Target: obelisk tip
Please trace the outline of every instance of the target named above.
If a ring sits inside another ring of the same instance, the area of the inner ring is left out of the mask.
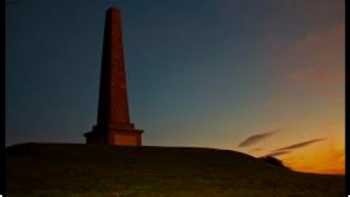
[[[107,10],[107,12],[120,12],[120,9],[114,6],[110,6]]]

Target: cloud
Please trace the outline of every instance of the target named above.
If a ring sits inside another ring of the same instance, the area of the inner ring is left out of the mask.
[[[266,138],[270,137],[271,136],[280,130],[272,130],[274,131],[265,132],[260,134],[256,134],[249,137],[239,144],[238,147],[245,147],[253,145],[261,141]]]
[[[335,150],[331,147],[327,147],[327,145],[332,147],[331,143],[327,144],[325,143],[322,147],[315,149],[312,151],[308,151],[306,152],[300,151],[300,153],[283,158],[283,162],[288,166],[294,170],[298,171],[307,172],[319,173],[324,174],[345,174],[345,154],[344,149]]]
[[[310,140],[303,142],[294,144],[284,147],[277,149],[271,152],[291,151],[289,150],[291,150],[304,147],[312,144],[318,142],[325,140],[327,138],[320,138],[316,139]]]
[[[317,31],[309,31],[303,36],[292,41],[290,40],[279,40],[267,31],[267,36],[264,40],[263,46],[266,46],[263,55],[267,61],[271,62],[271,69],[274,75],[280,82],[282,87],[284,87],[292,92],[295,91],[305,91],[341,101],[344,97],[345,73],[345,23],[339,23]]]
[[[288,154],[292,152],[288,150],[284,150],[286,151],[274,151],[270,153],[263,156],[264,157],[265,157],[272,156],[270,157],[274,156],[278,156]]]
[[[262,148],[256,147],[258,148],[253,148],[249,150],[252,152],[259,152],[265,150]]]
[[[345,66],[345,24],[340,24],[326,31],[309,34],[303,39],[296,42],[292,47],[287,50],[287,57],[283,60],[286,61],[286,58],[289,65],[296,65],[291,69],[286,70],[287,74],[288,84],[297,86],[302,85],[307,85],[324,89],[324,86],[334,87],[343,85],[345,81],[345,76],[344,72]]]
[[[277,149],[276,149],[265,155],[264,156],[264,157],[271,156],[279,156],[291,153],[295,149],[304,147],[312,144],[318,142],[325,140],[327,138],[317,138],[319,139],[314,139],[306,141],[299,143],[294,144],[284,147]]]

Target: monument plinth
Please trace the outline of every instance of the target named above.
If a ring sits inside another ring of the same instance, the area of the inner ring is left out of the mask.
[[[86,143],[91,144],[102,144],[125,145],[139,146],[142,145],[142,141],[141,136],[144,131],[135,128],[133,123],[130,122],[128,106],[126,74],[124,60],[122,40],[121,19],[120,11],[117,9],[112,7],[107,10],[106,17],[104,35],[102,61],[99,96],[98,111],[97,123],[90,132],[85,133]]]

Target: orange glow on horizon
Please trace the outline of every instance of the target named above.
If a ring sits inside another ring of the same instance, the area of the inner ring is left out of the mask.
[[[323,174],[332,174],[345,175],[345,144],[342,144],[342,140],[338,143],[334,143],[333,139],[328,141],[322,144],[316,145],[312,147],[304,148],[307,150],[293,153],[289,155],[282,156],[281,160],[289,167],[293,170],[303,172]]]
[[[274,156],[280,160],[288,167],[292,170],[300,172],[322,174],[345,175],[345,140],[344,132],[338,132],[342,130],[339,126],[343,124],[337,124],[326,129],[330,130],[326,136],[326,139],[306,146],[294,149],[290,149],[288,153]],[[247,153],[256,157],[260,157],[268,154],[276,148],[261,148],[251,148],[247,150]],[[277,143],[277,142],[285,140],[290,138],[286,137],[276,136],[276,139],[271,139],[272,141],[268,145]],[[325,126],[321,124],[320,128],[325,128]]]

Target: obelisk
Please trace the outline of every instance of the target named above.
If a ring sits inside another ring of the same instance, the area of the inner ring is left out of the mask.
[[[121,19],[120,11],[116,8],[112,7],[107,10],[106,17],[104,35],[102,61],[99,96],[98,110],[97,123],[90,132],[85,134],[87,144],[108,144],[119,145],[142,146],[142,141],[141,136],[143,132],[142,130],[136,129],[130,121],[128,105],[126,72],[124,61],[122,38]]]

